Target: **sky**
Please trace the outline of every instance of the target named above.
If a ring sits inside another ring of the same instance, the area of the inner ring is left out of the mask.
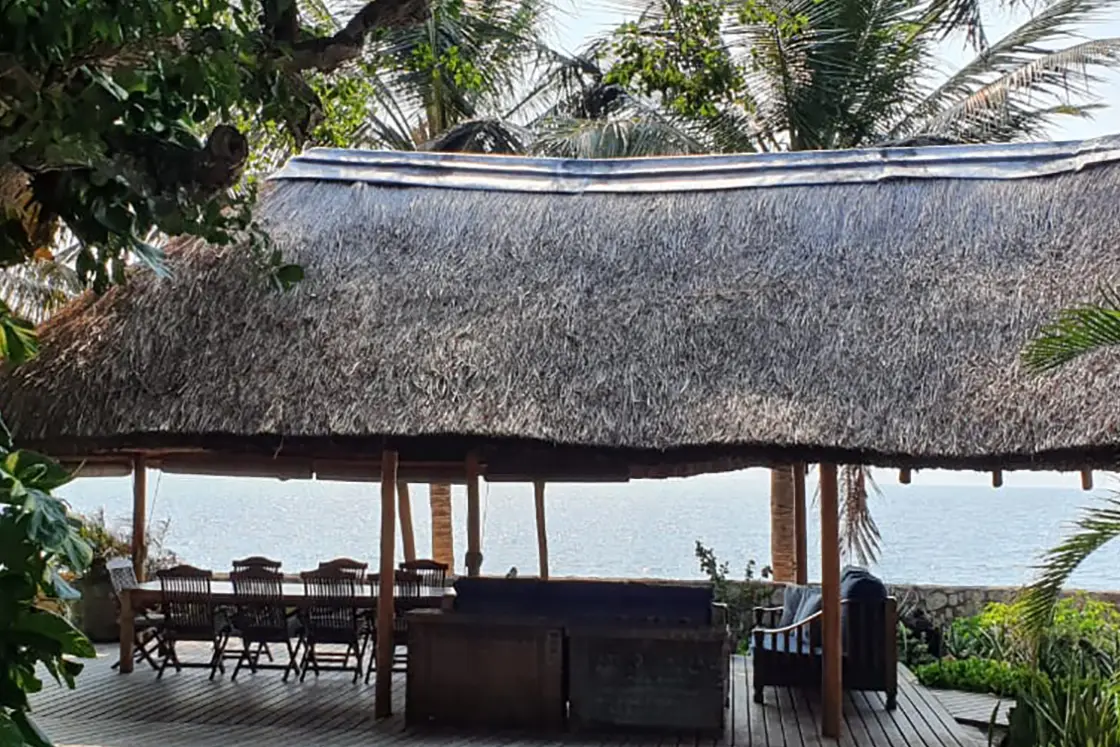
[[[634,15],[621,9],[625,0],[557,0],[557,27],[552,42],[557,48],[570,52],[576,51],[589,39],[611,28]],[[1104,76],[1107,82],[1098,89],[1100,100],[1110,106],[1097,112],[1093,120],[1083,120],[1073,117],[1063,118],[1052,132],[1052,140],[1075,140],[1120,133],[1120,111],[1113,103],[1120,103],[1120,74],[1111,73]],[[993,10],[985,18],[989,41],[993,42],[1005,35],[1029,17],[1027,13],[1003,11],[996,7],[1004,3],[992,2]],[[1091,26],[1079,29],[1080,37],[1070,38],[1069,46],[1086,37],[1120,37],[1120,9],[1115,9]],[[942,68],[945,72],[957,69],[972,57],[971,51],[961,39],[942,46],[943,61]],[[626,3],[632,7],[637,4],[636,0]]]

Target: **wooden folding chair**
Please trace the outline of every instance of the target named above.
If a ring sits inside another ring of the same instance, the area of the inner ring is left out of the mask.
[[[254,674],[260,669],[282,669],[284,682],[292,671],[298,673],[299,627],[298,621],[287,616],[282,597],[283,587],[283,577],[279,572],[270,570],[262,566],[257,566],[230,573],[235,598],[233,632],[242,639],[242,648],[231,677],[233,681],[242,667],[247,664]],[[259,663],[262,653],[267,654],[269,662],[274,661],[267,649],[268,643],[284,643],[288,652],[288,663],[282,666],[270,663],[266,664]],[[293,647],[293,637],[297,641]]]
[[[322,568],[318,570],[301,573],[308,605],[302,612],[303,635],[302,639],[303,653],[300,663],[300,681],[304,680],[310,668],[318,676],[321,670],[354,671],[353,681],[357,682],[361,677],[365,637],[365,625],[357,605],[358,582],[352,573],[342,568]],[[322,645],[345,645],[344,652],[321,650]],[[352,656],[355,664],[349,664]]]
[[[160,613],[147,610],[134,610],[133,628],[134,632],[133,648],[134,652],[134,662],[145,661],[155,670],[159,670],[159,663],[153,655],[160,650],[164,621],[164,616]],[[120,593],[140,587],[132,561],[128,558],[112,558],[105,563],[109,573],[119,616],[120,612]],[[119,668],[120,660],[112,665],[113,670]]]
[[[229,622],[218,615],[214,605],[211,587],[212,575],[210,571],[196,568],[188,565],[181,565],[157,572],[161,587],[162,608],[165,617],[163,638],[164,646],[158,677],[161,678],[168,665],[173,665],[177,672],[185,668],[205,668],[210,670],[210,680],[219,671],[225,673],[222,661],[230,632]],[[181,641],[208,641],[212,643],[212,656],[206,664],[180,661],[175,647]]]

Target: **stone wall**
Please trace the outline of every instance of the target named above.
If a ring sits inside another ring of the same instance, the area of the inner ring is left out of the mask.
[[[1022,591],[1021,587],[1000,587],[923,585],[891,585],[891,592],[898,601],[901,613],[918,606],[935,625],[946,625],[955,619],[979,614],[990,603],[1007,603],[1013,601],[1016,595]],[[1084,594],[1091,598],[1112,603],[1120,607],[1120,592],[1082,592],[1070,589],[1064,595]]]
[[[900,615],[917,608],[923,609],[930,621],[939,626],[947,625],[954,619],[979,614],[989,602],[1006,603],[1012,601],[1017,593],[1021,592],[1021,587],[1008,587],[958,586],[918,584],[889,585],[890,592],[898,601]],[[1120,607],[1120,592],[1082,592],[1071,590],[1064,595],[1085,594],[1091,598],[1109,602]],[[759,582],[760,586],[769,588],[771,604],[780,606],[782,596],[781,585]]]

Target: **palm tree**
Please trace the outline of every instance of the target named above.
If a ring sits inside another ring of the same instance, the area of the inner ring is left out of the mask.
[[[1080,564],[1099,548],[1120,536],[1120,496],[1114,495],[1101,505],[1087,511],[1078,521],[1074,532],[1044,556],[1039,577],[1028,589],[1025,598],[1025,621],[1029,631],[1037,634],[1043,630],[1051,619],[1062,588]],[[1022,354],[1024,369],[1039,374],[1056,370],[1076,359],[1095,352],[1120,345],[1120,295],[1112,291],[1105,291],[1101,302],[1079,306],[1061,312],[1056,320],[1042,329],[1037,337],[1028,343]]]

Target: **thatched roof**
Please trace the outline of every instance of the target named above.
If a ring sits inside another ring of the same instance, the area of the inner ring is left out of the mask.
[[[65,312],[44,328],[42,356],[0,382],[0,409],[20,439],[61,454],[157,449],[193,449],[316,457],[374,456],[384,442],[400,448],[404,459],[458,460],[470,447],[513,472],[556,458],[552,471],[640,472],[658,463],[668,473],[798,458],[919,467],[1063,467],[1112,465],[1120,450],[1120,363],[1106,353],[1046,377],[1025,376],[1017,362],[1021,347],[1058,309],[1096,297],[1099,286],[1120,286],[1120,138],[1081,143],[910,149],[600,162],[315,150],[289,164],[273,183],[259,209],[282,250],[306,270],[306,280],[289,294],[272,293],[251,268],[245,251],[185,242],[172,248],[173,280],[145,276]]]

